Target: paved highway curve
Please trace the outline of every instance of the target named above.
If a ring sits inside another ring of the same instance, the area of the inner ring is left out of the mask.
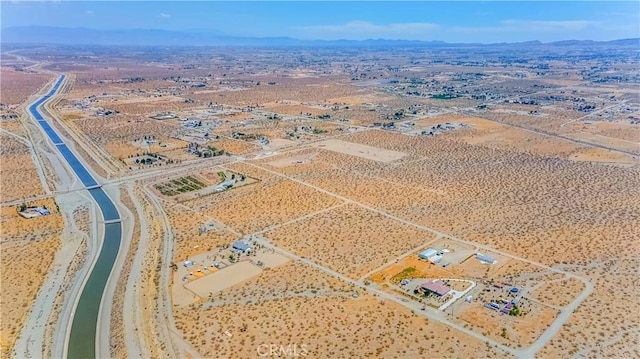
[[[122,237],[122,230],[119,214],[114,204],[82,163],[67,146],[62,139],[39,112],[38,108],[55,94],[65,79],[65,75],[61,75],[49,92],[29,107],[29,111],[39,124],[96,202],[100,209],[105,222],[104,229],[104,236],[98,258],[82,290],[76,307],[72,316],[73,320],[69,336],[67,354],[68,358],[96,358],[96,336],[98,315],[104,290],[118,253]]]

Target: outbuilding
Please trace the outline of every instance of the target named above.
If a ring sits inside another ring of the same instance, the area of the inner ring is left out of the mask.
[[[496,264],[497,262],[498,261],[489,256],[481,254],[482,253],[477,253],[476,255],[476,259],[477,259],[481,262],[487,264]]]
[[[237,251],[244,252],[249,252],[251,249],[248,244],[243,241],[239,240],[237,241],[236,241],[232,244],[232,248]]]
[[[430,248],[427,249],[419,254],[418,256],[420,259],[427,260],[431,257],[437,254],[438,252],[437,250]]]

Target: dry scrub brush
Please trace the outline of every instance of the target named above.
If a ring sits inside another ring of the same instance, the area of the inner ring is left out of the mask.
[[[7,357],[15,342],[39,289],[46,277],[60,243],[60,237],[63,225],[61,215],[57,213],[33,219],[25,219],[19,216],[14,207],[3,207],[2,212],[2,219],[0,223],[2,230],[2,240],[0,248],[0,262],[2,266],[1,276],[2,290],[0,295],[1,331],[2,356]],[[53,204],[51,200],[39,203],[53,209]]]
[[[0,158],[2,158],[2,164],[0,167],[0,187],[2,191],[1,197],[2,201],[10,201],[41,195],[45,193],[38,173],[34,164],[28,148],[22,143],[18,141],[13,137],[5,134],[0,134]]]
[[[353,181],[343,180],[338,187],[331,179],[335,174],[320,173],[311,182],[324,188],[330,188],[350,198],[374,205],[401,217],[474,241],[498,247],[525,257],[550,264],[565,261],[587,262],[601,256],[633,252],[633,244],[639,238],[633,228],[638,226],[639,199],[635,184],[639,174],[637,169],[590,164],[487,148],[444,139],[414,138],[376,131],[349,136],[350,140],[394,150],[411,152],[424,156],[424,160],[373,171],[371,177],[384,178],[406,185],[411,184],[416,190],[406,189],[404,196],[396,196],[381,184],[363,188],[359,184],[365,180]],[[426,201],[422,201],[419,189],[426,190],[438,190]],[[556,251],[561,246],[569,251]]]
[[[202,233],[200,231],[201,227],[211,222],[209,218],[199,213],[187,210],[182,206],[169,204],[167,201],[164,207],[169,219],[172,230],[175,236],[173,258],[174,262],[178,262],[186,260],[191,256],[205,251],[209,251],[224,245],[228,245],[234,241],[238,236],[224,229],[218,228]]]
[[[304,344],[309,354],[315,357],[347,358],[358,357],[390,357],[394,356],[415,357],[426,355],[428,351],[433,355],[457,357],[465,356],[504,357],[504,353],[496,351],[479,340],[467,336],[438,323],[431,322],[392,302],[381,302],[379,298],[366,295],[357,299],[347,298],[305,298],[299,297],[240,305],[232,304],[198,310],[194,308],[182,308],[176,311],[176,323],[183,332],[185,338],[205,356],[230,357],[256,357],[259,344],[281,343],[285,345],[297,343],[299,351]],[[232,334],[231,339],[225,335],[226,330]]]
[[[214,217],[231,226],[242,233],[250,233],[332,206],[341,202],[337,199],[308,187],[291,181],[286,180],[269,187],[253,186],[254,192],[248,193],[240,197],[235,198],[232,202],[212,202],[208,212]]]
[[[582,303],[559,332],[542,350],[539,355],[548,357],[575,356],[579,351],[588,356],[599,357],[637,357],[639,345],[638,335],[640,318],[640,313],[636,310],[640,305],[640,301],[637,292],[637,274],[640,269],[640,262],[636,259],[630,258],[624,259],[620,258],[595,262],[586,266],[566,266],[581,275],[586,276],[595,282],[594,292]]]
[[[284,265],[264,270],[258,277],[225,290],[214,296],[206,299],[200,304],[201,308],[207,308],[235,304],[248,304],[294,297],[314,298],[319,297],[344,297],[351,296],[356,290],[353,286],[312,267],[296,262],[290,262]]]
[[[313,260],[352,278],[358,278],[398,256],[432,239],[433,234],[388,218],[354,205],[347,205],[329,211],[318,214],[308,219],[290,224],[266,233],[264,235],[278,245],[288,249],[299,255]]]
[[[45,84],[54,78],[52,74],[43,74],[24,72],[19,72],[3,69],[0,72],[0,76],[2,79],[2,90],[0,93],[0,103],[7,105],[17,105],[22,103],[28,99],[28,97],[40,90]]]

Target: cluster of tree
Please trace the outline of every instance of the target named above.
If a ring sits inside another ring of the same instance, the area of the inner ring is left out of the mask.
[[[140,83],[145,81],[145,79],[141,77],[132,77],[134,78],[129,78],[125,80],[125,83]]]
[[[586,104],[588,105],[583,105],[578,107],[577,110],[579,111],[588,112],[592,111],[596,109],[596,105],[594,104]]]
[[[147,159],[136,159],[135,162],[137,164],[146,164],[148,165],[153,163],[153,159],[149,158],[145,158]]]
[[[225,154],[225,151],[221,149],[220,150],[213,146],[207,146],[204,150],[200,145],[196,143],[190,143],[187,148],[189,152],[199,157],[207,158],[212,157],[220,156]]]
[[[203,151],[201,157],[208,158],[208,157],[212,157],[221,156],[225,154],[225,151],[220,149],[220,150],[213,146],[207,146],[207,149]]]
[[[533,105],[539,105],[539,104],[536,100],[530,99],[524,99],[520,100],[515,100],[511,102],[515,104]]]

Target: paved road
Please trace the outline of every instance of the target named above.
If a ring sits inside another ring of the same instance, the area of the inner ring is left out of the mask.
[[[609,109],[615,108],[620,106],[628,102],[630,100],[625,100],[618,103],[614,104],[610,106],[602,108],[598,110],[589,113],[576,119],[570,120],[561,124],[560,127],[563,127],[568,124],[583,120],[584,119],[603,112]]]
[[[570,137],[549,131],[520,125],[504,121],[481,116],[480,114],[474,113],[467,111],[460,110],[456,112],[466,116],[478,118],[498,123],[520,129],[525,131],[559,139],[576,143],[590,147],[603,149],[633,156],[639,156],[640,152],[635,152],[611,147]]]
[[[74,311],[67,350],[67,358],[91,358],[96,357],[96,338],[98,318],[105,286],[108,280],[119,251],[120,244],[122,240],[122,228],[118,211],[115,205],[80,160],[72,151],[44,117],[39,110],[40,106],[49,100],[56,94],[65,79],[65,75],[61,75],[52,88],[47,94],[29,106],[29,112],[38,123],[45,133],[93,198],[100,209],[104,222],[104,237],[98,258],[84,285]]]

